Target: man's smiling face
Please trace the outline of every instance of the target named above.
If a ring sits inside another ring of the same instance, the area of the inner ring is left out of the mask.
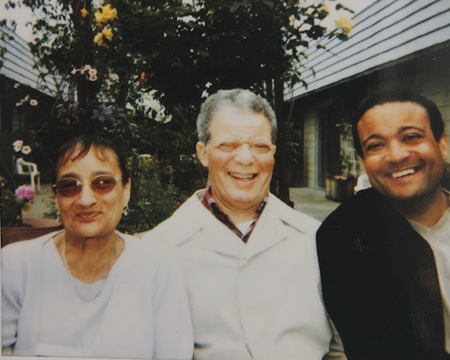
[[[398,201],[431,198],[440,190],[440,183],[443,172],[443,164],[448,155],[448,144],[445,132],[439,141],[434,138],[426,110],[421,106],[413,102],[391,102],[375,106],[367,111],[358,123],[357,129],[362,148],[364,165],[372,185],[377,191],[391,199]]]
[[[223,211],[241,212],[251,208],[258,207],[268,193],[274,165],[275,145],[272,144],[271,135],[271,126],[268,120],[263,115],[231,107],[227,107],[219,111],[212,117],[210,130],[212,138],[207,146],[200,141],[197,145],[197,153],[202,164],[208,168],[211,188],[213,197]]]

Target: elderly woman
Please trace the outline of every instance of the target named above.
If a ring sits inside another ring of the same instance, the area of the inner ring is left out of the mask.
[[[2,251],[2,337],[3,355],[97,357],[171,359],[187,359],[192,357],[193,349],[192,329],[186,289],[181,273],[165,250],[147,242],[118,232],[116,228],[129,201],[131,182],[124,158],[113,144],[101,138],[79,137],[66,144],[61,150],[55,168],[56,180],[56,199],[64,230],[32,240],[8,245]]]

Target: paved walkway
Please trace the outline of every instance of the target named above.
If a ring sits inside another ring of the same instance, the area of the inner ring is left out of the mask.
[[[23,211],[22,214],[24,223],[30,224],[35,227],[39,227],[56,226],[60,224],[57,220],[50,215],[50,214],[55,212],[56,207],[54,199],[54,195],[50,184],[41,184],[41,190],[37,192],[29,211]]]
[[[294,203],[294,209],[302,212],[307,214],[320,221],[323,221],[340,203],[329,200],[325,198],[325,191],[318,190],[309,188],[290,188],[290,195],[291,199]]]
[[[325,193],[324,191],[307,188],[291,188],[290,193],[291,199],[294,203],[294,208],[311,216],[320,221],[323,221],[339,204],[339,203],[331,201],[325,198]],[[49,217],[46,213],[51,213],[54,208],[54,195],[49,184],[42,184],[41,191],[37,193],[30,211],[23,213],[24,221],[34,226],[54,226],[58,224],[56,220]]]

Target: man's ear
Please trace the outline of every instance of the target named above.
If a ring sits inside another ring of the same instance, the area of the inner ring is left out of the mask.
[[[204,167],[208,168],[208,154],[206,146],[202,141],[198,141],[196,145],[197,156],[200,161]]]
[[[127,180],[129,181],[124,185],[124,204],[123,202],[124,207],[127,207],[130,200],[131,194],[131,178]]]
[[[449,146],[447,133],[444,132],[441,137],[441,138],[438,142],[438,146],[444,161],[447,160],[449,153]]]

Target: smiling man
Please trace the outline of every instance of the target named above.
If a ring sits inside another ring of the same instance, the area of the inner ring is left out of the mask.
[[[197,192],[189,199],[167,220],[145,235],[146,239],[172,245],[185,271],[193,319],[195,339],[195,359],[244,360],[248,359],[321,360],[328,352],[332,335],[330,324],[323,306],[315,244],[315,233],[320,223],[310,217],[293,210],[268,192],[274,165],[276,126],[275,114],[266,100],[247,90],[234,89],[221,91],[209,97],[202,106],[197,122],[198,135],[197,156],[209,173],[209,187]]]
[[[396,360],[450,359],[450,227],[449,192],[441,186],[448,152],[448,141],[441,115],[435,104],[427,98],[409,91],[394,91],[373,96],[362,105],[352,126],[356,150],[362,158],[365,169],[373,188],[362,191],[339,206],[322,224],[317,234],[317,246],[326,308],[342,338],[344,349],[349,360],[373,359]]]

